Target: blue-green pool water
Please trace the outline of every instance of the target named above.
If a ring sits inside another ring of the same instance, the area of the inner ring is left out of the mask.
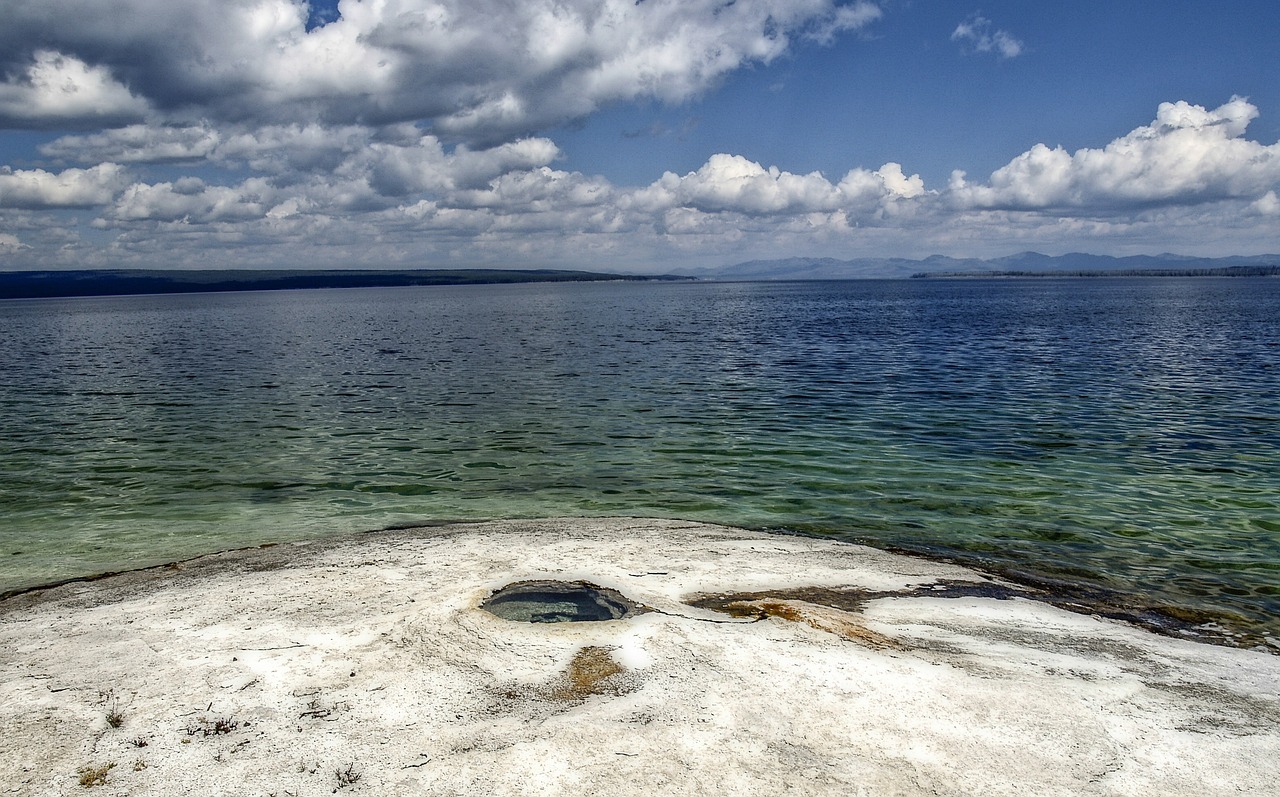
[[[636,515],[676,517],[814,533],[943,555],[998,570],[1098,587],[1147,605],[1210,613],[1225,629],[1280,636],[1280,279],[1110,278],[796,283],[622,283],[412,288],[4,301],[0,311],[0,591],[226,548],[433,520],[539,516]]]

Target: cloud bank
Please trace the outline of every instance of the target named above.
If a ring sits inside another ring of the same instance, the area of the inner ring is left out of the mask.
[[[1112,252],[1179,249],[1193,253],[1231,239],[1234,249],[1271,248],[1280,208],[1280,148],[1246,137],[1259,109],[1242,97],[1211,109],[1180,101],[1161,104],[1150,124],[1075,152],[1039,143],[980,180],[956,171],[946,185],[929,185],[905,163],[852,165],[842,174],[802,173],[730,152],[709,153],[700,167],[684,173],[669,171],[642,185],[615,185],[606,178],[560,168],[565,153],[545,132],[611,103],[647,99],[679,101],[707,92],[731,71],[780,59],[799,46],[818,46],[877,22],[883,12],[875,3],[825,0],[522,0],[341,0],[337,19],[319,18],[303,0],[229,0],[220,4],[150,0],[11,0],[0,33],[0,127],[64,131],[39,148],[40,164],[0,166],[0,267],[387,266],[533,265],[655,271],[774,255],[993,255],[1103,241]],[[976,15],[956,28],[952,40],[1009,59],[1022,52],[1022,43]]]
[[[45,147],[51,156],[109,160],[89,167],[0,171],[0,207],[19,216],[43,209],[82,208],[92,211],[91,228],[115,236],[103,257],[151,265],[162,255],[226,252],[263,266],[278,262],[277,244],[289,244],[313,263],[366,265],[525,262],[659,267],[670,258],[733,256],[737,252],[853,251],[869,242],[923,254],[954,249],[983,236],[1040,243],[1082,234],[1140,241],[1189,224],[1198,236],[1207,228],[1224,231],[1280,220],[1280,144],[1263,145],[1244,136],[1258,109],[1239,97],[1211,110],[1183,102],[1161,104],[1153,121],[1102,146],[1073,152],[1038,144],[979,182],[956,172],[947,186],[931,187],[896,163],[852,169],[836,180],[817,172],[799,174],[727,153],[714,154],[698,169],[685,174],[668,172],[646,186],[615,186],[602,177],[554,168],[560,151],[549,138],[529,137],[486,149],[446,148],[437,137],[415,129],[284,125],[228,133],[205,125],[174,128],[127,127],[87,136],[66,135]],[[130,165],[146,163],[211,163],[253,175],[228,184],[212,184],[196,176],[150,182],[133,179]],[[38,224],[5,247],[12,258],[32,257],[43,248]]]
[[[606,103],[646,98],[683,101],[708,89],[726,74],[746,64],[773,62],[799,37],[829,42],[838,34],[873,22],[881,13],[870,1],[840,5],[830,0],[458,0],[341,0],[336,21],[308,30],[309,6],[302,0],[224,0],[215,4],[168,0],[10,0],[0,36],[0,127],[84,127],[149,118],[258,124],[384,125],[425,120],[437,134],[474,145],[498,143],[590,114]]]

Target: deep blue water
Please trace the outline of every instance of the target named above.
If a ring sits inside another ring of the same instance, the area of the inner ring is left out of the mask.
[[[0,301],[0,590],[225,548],[441,519],[614,514],[678,517],[821,534],[945,555],[998,570],[1098,587],[1139,604],[1210,613],[1229,632],[1280,634],[1280,279],[1106,279],[809,282],[805,283],[622,283],[413,288]]]

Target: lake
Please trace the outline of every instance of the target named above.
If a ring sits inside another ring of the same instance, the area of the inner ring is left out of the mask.
[[[937,556],[1194,620],[1222,638],[1250,644],[1280,633],[1280,280],[1243,278],[1024,279],[1020,280],[908,280],[788,283],[607,283],[329,290],[0,301],[0,591],[243,546],[443,520],[555,516],[626,515],[677,517],[840,538]]]

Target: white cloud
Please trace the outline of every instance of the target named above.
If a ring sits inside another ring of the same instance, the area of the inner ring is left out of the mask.
[[[275,175],[288,175],[296,173],[330,173],[339,170],[345,162],[375,143],[387,139],[412,144],[421,134],[409,124],[406,132],[399,125],[385,130],[356,125],[329,126],[312,123],[304,125],[270,125],[258,127],[231,125],[221,136],[221,142],[210,157],[214,162],[233,167],[247,167],[257,172]]]
[[[118,124],[140,118],[147,112],[147,103],[114,78],[108,68],[100,65],[91,66],[77,57],[45,49],[34,51],[25,73],[0,85],[0,121],[9,120],[11,126],[40,128],[53,126]]]
[[[861,29],[882,17],[883,13],[877,5],[864,0],[852,4],[837,7],[833,16],[817,25],[807,33],[807,37],[825,46],[833,43],[836,36],[841,33]]]
[[[1023,53],[1026,45],[1007,31],[1000,29],[995,29],[991,21],[975,13],[959,24],[951,35],[951,40],[959,42],[977,52],[984,53],[993,53],[1000,59],[1012,59]]]
[[[533,170],[509,172],[491,181],[488,190],[461,191],[450,197],[453,202],[462,207],[483,207],[500,209],[509,214],[519,214],[586,207],[597,207],[605,205],[613,199],[613,188],[604,178],[590,178],[580,173],[559,171],[544,166]]]
[[[1253,213],[1264,216],[1280,216],[1280,201],[1275,190],[1269,191],[1250,205],[1250,209]]]
[[[307,190],[333,195],[342,192],[391,197],[485,186],[489,180],[509,172],[545,166],[561,156],[558,147],[547,138],[525,138],[483,150],[460,145],[447,152],[437,137],[423,134],[410,124],[376,128],[349,126],[330,128],[319,125],[269,126],[255,130],[233,127],[224,133],[207,124],[179,128],[136,125],[86,136],[64,136],[41,147],[41,153],[52,158],[94,161],[106,158],[129,163],[204,162],[235,170],[247,169],[268,177],[280,187],[305,185]]]
[[[839,205],[839,192],[820,174],[796,175],[773,167],[769,169],[740,156],[716,153],[698,170],[681,177],[668,172],[644,192],[642,201],[655,207],[686,207],[705,212],[732,211],[759,214],[804,212],[815,209],[833,209]]]
[[[19,238],[15,235],[7,233],[0,233],[0,254],[12,254],[17,252],[22,249],[31,248],[27,245],[22,243]]]
[[[847,173],[838,186],[841,193],[846,198],[846,203],[854,206],[881,205],[887,200],[902,199],[910,199],[923,196],[926,192],[923,180],[917,175],[906,176],[903,172],[900,164],[891,162],[886,164],[876,171],[861,169],[854,169]]]
[[[88,135],[64,136],[41,146],[39,150],[42,155],[61,160],[73,160],[82,162],[153,163],[198,161],[210,158],[219,142],[219,133],[206,124],[178,127],[135,124]]]
[[[512,172],[545,166],[559,156],[559,149],[547,138],[523,139],[484,150],[473,150],[461,145],[448,154],[435,136],[422,136],[411,143],[373,143],[351,157],[335,171],[344,176],[361,175],[382,196],[400,197],[426,192],[439,192],[483,186],[491,179]]]
[[[456,149],[449,158],[449,168],[454,185],[465,187],[478,184],[487,179],[513,171],[547,166],[560,156],[560,149],[548,138],[527,138],[489,149],[474,151],[464,146]]]
[[[668,172],[649,186],[630,193],[627,202],[629,206],[650,211],[679,207],[706,213],[730,212],[751,215],[779,215],[790,216],[813,213],[827,213],[841,209],[863,212],[882,207],[898,199],[918,197],[926,191],[919,175],[905,176],[899,164],[889,162],[876,171],[853,169],[836,185],[817,172],[801,175],[781,170],[775,166],[767,168],[741,156],[716,153],[697,171],[681,176]]]
[[[172,182],[165,182],[152,185],[137,183],[126,188],[115,203],[104,215],[108,220],[125,222],[158,221],[205,224],[213,222],[241,221],[262,218],[275,204],[279,193],[261,179],[250,179],[236,186],[209,186],[198,178],[188,177]]]
[[[696,95],[744,63],[770,63],[801,36],[830,41],[837,33],[862,27],[879,17],[878,7],[865,0],[847,6],[826,0],[501,0],[483,3],[466,0],[342,0],[339,19],[307,32],[307,6],[298,0],[225,0],[217,4],[166,0],[17,0],[7,8],[0,42],[0,74],[11,75],[0,87],[0,124],[34,125],[97,120],[104,114],[136,116],[149,109],[159,120],[179,126],[202,118],[224,123],[343,126],[425,120],[435,131],[486,147],[588,114],[606,103],[645,97],[677,101]]]
[[[19,242],[5,245],[6,267],[164,265],[180,257],[209,266],[549,265],[654,270],[683,265],[808,254],[845,258],[861,254],[1004,254],[1021,249],[1069,251],[1102,247],[1109,251],[1263,251],[1274,248],[1274,225],[1280,209],[1280,144],[1266,145],[1244,138],[1258,110],[1241,98],[1210,110],[1183,102],[1162,104],[1152,122],[1099,147],[1073,152],[1038,144],[983,180],[968,181],[958,172],[947,186],[930,186],[899,163],[849,170],[837,180],[817,172],[799,173],[730,153],[713,154],[696,170],[628,188],[600,176],[554,168],[562,152],[546,137],[520,138],[494,147],[450,146],[411,123],[384,126],[288,124],[253,127],[221,121],[172,126],[134,125],[94,135],[65,136],[44,147],[46,157],[112,161],[76,170],[0,170],[0,228]],[[75,224],[83,215],[58,208],[98,208],[92,231],[81,238]],[[140,164],[133,174],[118,163]]]
[[[953,177],[951,198],[962,207],[1034,210],[1051,209],[1077,209],[1104,212],[1162,204],[1194,204],[1234,198],[1257,199],[1280,184],[1280,142],[1269,146],[1242,138],[1250,121],[1258,115],[1255,106],[1236,96],[1212,112],[1186,102],[1162,103],[1152,124],[1137,129],[1099,149],[1082,149],[1072,153],[1038,144],[992,174],[988,185],[968,185],[961,176]]]
[[[105,163],[88,169],[69,169],[56,173],[43,170],[14,170],[8,167],[0,167],[0,207],[23,208],[58,208],[91,207],[108,203],[127,180],[123,167],[113,163]]]

